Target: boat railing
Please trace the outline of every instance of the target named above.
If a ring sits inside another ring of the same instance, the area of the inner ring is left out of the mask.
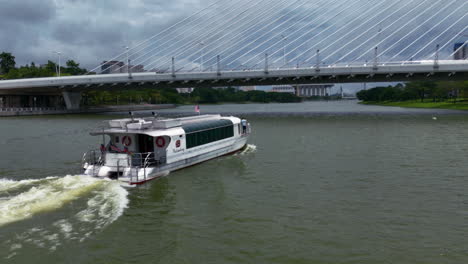
[[[81,166],[83,169],[85,164],[92,165],[94,165],[93,168],[92,176],[93,175],[97,175],[97,173],[95,171],[96,166],[95,165],[103,165],[104,164],[104,160],[103,153],[99,150],[92,150],[83,154],[82,161],[82,166]]]
[[[82,160],[82,164],[83,166],[86,162],[87,163],[90,165],[101,165],[104,163],[103,154],[100,150],[92,150],[83,154]]]
[[[129,155],[131,158],[131,167],[139,167],[144,168],[156,166],[163,164],[167,161],[162,157],[158,159],[157,160],[154,152],[148,152],[146,153],[132,153]]]
[[[130,176],[132,182],[134,176],[138,182],[139,178],[139,169],[143,169],[143,172],[145,180],[147,175],[146,171],[148,167],[155,167],[166,163],[166,158],[164,157],[157,159],[154,152],[140,153],[116,153],[98,150],[92,150],[87,152],[83,155],[82,162],[82,167],[83,169],[85,164],[89,165],[93,165],[93,170],[92,175],[97,175],[99,171],[95,171],[97,166],[105,165],[114,169],[118,176],[122,175],[125,169],[130,169]],[[131,172],[135,169],[135,173]]]
[[[249,136],[251,133],[251,124],[249,123],[247,123],[247,130],[246,131]]]

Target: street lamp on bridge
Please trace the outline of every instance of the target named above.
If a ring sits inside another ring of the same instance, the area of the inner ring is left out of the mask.
[[[286,59],[286,49],[287,39],[289,38],[285,37],[287,36],[281,35],[281,37],[283,41],[283,66],[285,66],[287,64]]]
[[[58,55],[58,69],[56,66],[56,73],[59,78],[61,74],[61,52],[59,51],[52,51]]]
[[[205,44],[202,40],[201,42],[199,42],[200,47],[201,45],[201,51],[200,66],[200,71],[203,71],[203,67],[204,61],[203,62],[204,52],[204,48]]]
[[[128,46],[124,46],[125,50],[126,48],[127,63],[127,73],[129,73],[130,69],[130,63],[129,52],[129,48]]]

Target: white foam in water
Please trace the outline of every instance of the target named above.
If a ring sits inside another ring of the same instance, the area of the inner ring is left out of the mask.
[[[58,209],[70,202],[79,198],[83,195],[91,191],[100,185],[102,181],[90,177],[80,176],[66,176],[66,177],[54,179],[43,184],[39,184],[35,185],[25,192],[16,195],[8,199],[0,201],[0,226],[10,223],[30,218],[36,214]],[[30,179],[16,183],[9,183],[11,186],[16,187],[22,184],[30,184]]]
[[[95,223],[96,229],[100,229],[111,223],[117,219],[122,214],[128,203],[127,197],[128,193],[126,189],[122,188],[117,182],[107,182],[107,183],[103,190],[95,194],[95,196],[88,200],[86,209],[77,213],[76,216],[77,219],[82,222]]]
[[[47,177],[49,178],[41,179],[34,179],[17,181],[8,179],[0,179],[0,193],[5,192],[11,191],[19,188],[28,186],[29,185],[33,185],[43,181],[55,179],[57,179],[57,177]]]
[[[128,204],[128,192],[115,181],[101,180],[87,176],[67,176],[62,178],[52,177],[45,180],[26,180],[20,181],[0,180],[1,190],[9,191],[8,186],[12,188],[25,188],[31,185],[26,191],[0,201],[0,226],[28,219],[42,213],[58,210],[70,202],[81,198],[86,199],[85,207],[63,219],[58,220],[49,225],[32,227],[21,233],[16,233],[15,238],[7,241],[9,246],[13,243],[18,246],[10,247],[10,255],[6,258],[15,256],[14,252],[22,249],[22,244],[27,243],[54,251],[65,241],[83,241],[119,218],[123,213]],[[80,229],[74,229],[75,224]]]
[[[53,223],[53,226],[57,227],[66,239],[68,239],[72,236],[73,226],[68,220],[64,219],[63,219]]]
[[[245,149],[240,152],[240,155],[248,154],[256,152],[257,148],[257,146],[250,144],[248,144],[245,148]]]
[[[6,199],[0,200],[0,226],[10,223],[30,218],[37,214],[58,209],[62,207],[66,204],[83,196],[99,188],[104,189],[92,196],[88,202],[88,207],[85,211],[78,213],[83,215],[99,212],[95,216],[100,218],[99,221],[111,222],[118,218],[122,213],[128,202],[127,197],[128,192],[116,182],[105,181],[86,176],[67,176],[62,178],[51,178],[42,184],[40,180],[25,180],[16,182],[10,180],[1,182],[3,190],[7,190],[6,187],[18,188],[18,186],[33,185],[29,190]],[[33,183],[40,183],[35,185]]]
[[[106,210],[113,213],[99,214],[102,218],[107,216],[114,220],[122,213],[128,202],[127,197],[127,191],[115,182],[105,181],[86,176],[67,176],[62,178],[57,178],[46,183],[33,186],[27,191],[0,202],[0,226],[9,223],[30,218],[36,214],[58,209],[66,204],[83,196],[99,188],[104,189],[90,198],[88,202],[88,210],[105,210],[106,207],[113,207]],[[19,185],[30,184],[30,180],[17,182],[9,181],[9,185],[15,187]]]

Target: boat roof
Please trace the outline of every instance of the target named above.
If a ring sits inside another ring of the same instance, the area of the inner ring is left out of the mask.
[[[103,129],[99,131],[95,131],[90,133],[92,136],[107,134],[145,134],[153,137],[162,136],[171,136],[218,127],[232,125],[235,117],[223,117],[220,115],[200,115],[198,116],[194,116],[178,118],[158,118],[154,117],[142,118],[131,118],[110,120],[108,121],[109,127]]]

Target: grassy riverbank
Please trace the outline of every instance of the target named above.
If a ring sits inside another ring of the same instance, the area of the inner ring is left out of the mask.
[[[398,102],[391,101],[377,102],[361,102],[361,104],[371,105],[388,106],[396,107],[417,108],[440,109],[463,110],[468,110],[468,100],[462,100],[458,99],[455,103],[453,101],[431,102],[433,101],[422,102],[419,100],[402,101]]]

